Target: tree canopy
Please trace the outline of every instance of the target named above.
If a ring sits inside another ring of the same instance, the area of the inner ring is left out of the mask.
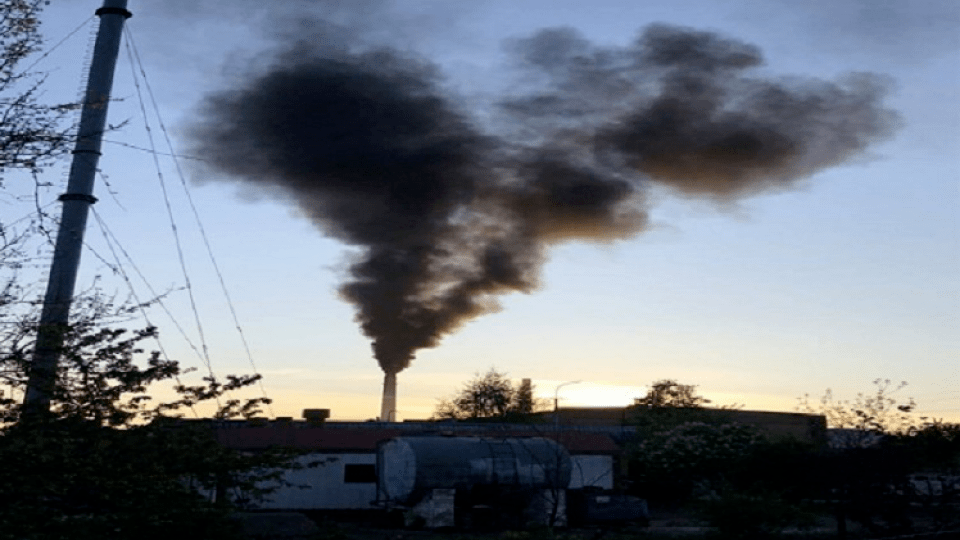
[[[721,538],[772,538],[786,527],[807,527],[829,513],[840,537],[846,535],[851,522],[874,537],[913,534],[956,529],[960,524],[956,511],[960,493],[955,487],[960,461],[960,425],[914,417],[915,402],[896,395],[906,384],[877,379],[872,392],[864,392],[849,400],[838,400],[829,390],[818,403],[802,397],[800,411],[825,416],[831,428],[830,444],[771,436],[754,426],[735,423],[737,418],[706,409],[692,387],[670,380],[656,381],[646,396],[637,400],[636,438],[626,446],[629,463],[628,489],[655,505],[696,507]]]
[[[69,327],[64,342],[50,415],[22,417],[22,405],[10,396],[0,399],[0,509],[0,539],[103,539],[122,538],[165,539],[173,537],[233,538],[227,512],[244,500],[261,495],[263,484],[279,480],[283,469],[293,466],[294,453],[281,449],[246,455],[220,446],[214,434],[218,421],[256,416],[267,399],[240,400],[229,396],[257,381],[259,376],[204,377],[202,385],[181,384],[183,372],[178,363],[146,351],[142,344],[156,337],[156,328],[130,331],[106,325],[101,310],[92,317],[82,318]],[[0,341],[0,381],[9,389],[21,393],[29,373],[35,326],[25,323],[15,332],[7,329]],[[217,402],[216,412],[211,419],[185,419],[194,407]],[[158,402],[150,392],[157,383],[173,383],[174,398]],[[229,489],[230,497],[214,496]]]
[[[664,379],[653,382],[645,396],[635,399],[634,404],[641,407],[658,409],[665,408],[699,408],[710,403],[710,400],[696,394],[696,385],[685,385],[671,379]]]
[[[534,397],[534,387],[529,380],[525,379],[516,385],[503,373],[491,368],[486,374],[478,374],[451,398],[441,400],[436,407],[433,417],[439,419],[509,419],[535,412],[543,408],[542,402]]]

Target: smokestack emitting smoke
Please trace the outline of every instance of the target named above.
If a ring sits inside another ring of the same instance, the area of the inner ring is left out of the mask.
[[[389,422],[396,421],[396,414],[397,388],[396,373],[389,372],[385,372],[381,410],[380,421]]]
[[[395,409],[395,374],[407,367],[419,349],[437,346],[442,337],[476,316],[498,310],[497,294],[534,291],[547,246],[571,240],[613,241],[641,232],[646,224],[644,189],[656,183],[683,195],[726,202],[765,191],[783,189],[824,168],[840,163],[893,132],[898,117],[882,106],[884,86],[876,75],[859,74],[837,82],[798,78],[758,78],[751,71],[763,62],[757,47],[710,33],[654,24],[626,47],[598,47],[568,28],[548,29],[509,44],[517,65],[539,80],[537,89],[503,98],[498,106],[504,118],[498,131],[484,130],[470,116],[471,110],[443,91],[438,66],[388,48],[326,47],[303,40],[288,45],[237,87],[207,96],[193,133],[196,151],[215,171],[266,190],[274,189],[291,198],[323,232],[361,250],[339,292],[357,308],[357,319],[386,375],[382,418],[389,418]]]

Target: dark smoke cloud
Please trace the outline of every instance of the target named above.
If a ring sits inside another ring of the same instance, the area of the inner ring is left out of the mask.
[[[594,47],[571,29],[549,29],[512,45],[522,62],[546,75],[546,88],[536,94],[504,101],[504,107],[511,113],[565,138],[575,134],[580,145],[589,145],[596,159],[607,159],[644,178],[670,187],[684,194],[726,200],[767,190],[785,188],[823,168],[836,165],[863,151],[867,146],[890,135],[897,123],[896,115],[880,106],[887,87],[881,78],[868,74],[854,74],[839,82],[797,78],[773,80],[750,77],[750,70],[764,63],[758,48],[710,33],[653,24],[629,47],[615,49]]]
[[[646,227],[643,190],[654,181],[686,194],[724,200],[789,185],[819,169],[845,160],[891,132],[896,117],[881,106],[883,92],[875,77],[863,75],[842,83],[807,80],[772,81],[749,78],[749,71],[763,62],[756,47],[712,34],[673,27],[651,26],[628,48],[599,48],[569,29],[547,29],[510,45],[519,65],[540,77],[537,88],[501,101],[511,126],[500,133],[483,132],[471,118],[469,107],[444,92],[437,66],[386,48],[364,50],[296,38],[238,87],[207,97],[193,131],[194,151],[204,156],[214,171],[291,197],[324,232],[361,249],[340,294],[356,306],[358,320],[383,370],[394,373],[406,367],[419,349],[436,346],[442,337],[476,316],[498,310],[497,295],[535,290],[547,246],[570,240],[611,241],[635,235]]]

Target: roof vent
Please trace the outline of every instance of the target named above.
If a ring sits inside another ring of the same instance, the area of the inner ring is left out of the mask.
[[[302,415],[305,420],[312,425],[322,425],[330,416],[330,409],[304,409]]]

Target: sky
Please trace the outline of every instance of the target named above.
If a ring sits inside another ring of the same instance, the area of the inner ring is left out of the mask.
[[[303,408],[330,408],[333,419],[362,420],[378,416],[383,366],[399,369],[398,418],[424,418],[475,375],[494,367],[515,379],[531,378],[540,396],[565,406],[628,405],[654,381],[667,378],[694,385],[715,404],[793,412],[804,394],[816,401],[829,387],[840,400],[871,392],[876,378],[909,383],[896,397],[916,399],[920,415],[960,420],[960,36],[960,5],[948,0],[713,1],[291,0],[278,6],[252,1],[130,0],[127,42],[120,55],[104,152],[95,211],[129,257],[166,304],[149,312],[168,355],[204,373],[205,362],[179,333],[177,324],[198,348],[205,342],[214,373],[249,373],[252,368],[183,189],[189,189],[274,415],[299,417]],[[42,24],[49,48],[64,40],[35,66],[48,74],[44,96],[55,102],[75,99],[88,58],[98,0],[72,0],[47,7]],[[129,291],[100,228],[91,220],[79,289],[95,284],[120,298]],[[441,195],[426,206],[376,204],[409,176]],[[358,113],[330,96],[330,81],[379,96]],[[757,97],[775,87],[818,98],[785,112]],[[663,109],[689,115],[690,137],[656,126]],[[45,205],[61,193],[68,162],[46,172]],[[738,122],[733,140],[721,133],[705,151],[680,147],[712,138],[708,129]],[[4,220],[34,211],[30,198],[2,200]],[[710,51],[706,56],[668,57],[691,35]],[[342,143],[374,136],[396,145],[387,153]],[[747,163],[718,152],[730,141],[756,149]],[[413,258],[418,274],[381,264],[384,253]],[[149,154],[150,134],[162,152],[168,135],[180,162]],[[432,245],[424,254],[409,247],[412,232]],[[563,210],[541,201],[573,196],[575,204]],[[408,221],[407,207],[425,212],[435,221]],[[406,290],[434,291],[411,306]],[[645,60],[628,69],[618,63],[636,52]],[[137,298],[152,296],[133,272]],[[184,275],[166,204],[174,214]],[[594,62],[587,76],[576,70],[585,57]],[[700,120],[733,109],[722,123]]]

